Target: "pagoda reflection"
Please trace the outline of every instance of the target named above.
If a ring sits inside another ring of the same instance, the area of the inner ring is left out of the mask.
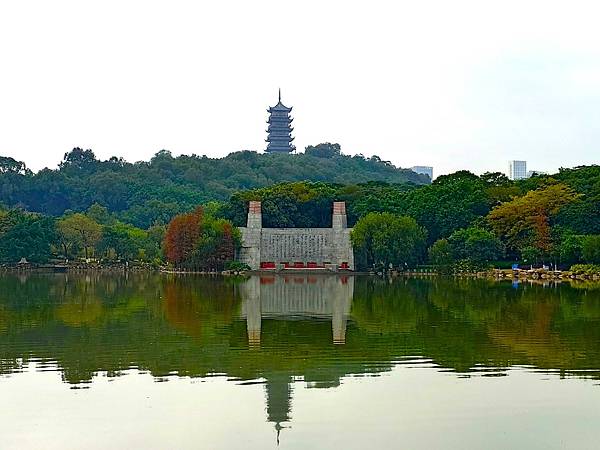
[[[346,276],[315,275],[297,276],[275,275],[271,276],[252,277],[239,288],[242,300],[241,317],[246,319],[248,342],[250,349],[259,349],[261,345],[261,333],[263,320],[290,321],[331,321],[331,337],[333,344],[341,345],[346,343],[346,324],[349,319],[354,289],[354,278]],[[287,426],[281,425],[290,421],[293,379],[289,373],[282,372],[263,373],[266,380],[265,388],[267,421],[275,424],[278,445],[281,431]]]

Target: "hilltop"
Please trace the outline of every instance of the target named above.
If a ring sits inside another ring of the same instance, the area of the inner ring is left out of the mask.
[[[77,148],[66,154],[57,169],[44,169],[34,173],[26,168],[26,164],[7,157],[0,157],[0,203],[8,207],[18,207],[52,216],[59,216],[68,211],[84,211],[97,202],[126,222],[145,228],[157,221],[167,223],[175,214],[193,209],[197,204],[226,200],[237,191],[264,187],[283,182],[302,181],[326,182],[344,185],[375,181],[399,184],[416,185],[429,184],[429,178],[398,167],[375,156],[367,158],[361,155],[350,156],[341,154],[339,144],[321,144],[307,147],[306,152],[298,154],[261,154],[249,151],[234,152],[222,158],[192,155],[173,156],[169,151],[161,150],[149,161],[131,163],[115,156],[105,161],[98,160],[92,150]]]

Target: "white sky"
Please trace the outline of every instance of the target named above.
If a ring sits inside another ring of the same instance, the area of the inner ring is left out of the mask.
[[[65,152],[76,146],[93,149],[98,157],[122,156],[129,161],[148,159],[163,147],[177,154],[204,154],[215,157],[243,149],[264,150],[266,108],[276,102],[278,86],[282,88],[284,103],[292,107],[297,148],[325,141],[340,142],[344,154],[375,154],[400,166],[432,165],[436,175],[465,168],[480,173],[489,170],[507,171],[508,159],[526,159],[530,169],[553,171],[559,168],[600,162],[600,7],[591,2],[475,1],[393,1],[213,1],[209,2],[153,1],[6,1],[0,2],[0,153],[25,161],[30,168],[55,167]]]

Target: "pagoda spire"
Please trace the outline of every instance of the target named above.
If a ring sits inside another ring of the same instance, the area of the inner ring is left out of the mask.
[[[281,103],[281,88],[279,88],[279,90],[278,103]]]

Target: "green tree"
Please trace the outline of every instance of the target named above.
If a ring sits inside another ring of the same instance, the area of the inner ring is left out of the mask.
[[[583,260],[587,263],[594,264],[600,264],[600,235],[592,235],[583,237],[582,242],[582,256]]]
[[[438,272],[442,274],[447,274],[452,272],[455,261],[451,245],[448,240],[444,238],[436,241],[429,250],[429,257],[431,264],[435,266]]]
[[[121,223],[103,227],[102,237],[97,246],[98,249],[101,253],[110,258],[112,251],[116,259],[133,260],[138,254],[138,247],[129,232],[129,226]]]
[[[501,244],[498,238],[490,231],[476,227],[472,227],[455,231],[448,239],[454,259],[467,261],[474,269],[485,268],[489,262],[499,258],[501,249]]]
[[[558,251],[558,255],[561,262],[567,264],[576,264],[582,260],[582,250],[583,240],[584,236],[568,234],[569,235],[563,235],[560,241]]]
[[[448,239],[441,239],[435,242],[429,251],[430,261],[441,273],[447,273],[453,270],[464,271],[475,271],[487,268],[490,261],[494,260],[499,258],[501,251],[501,244],[494,234],[487,230],[477,227],[470,227],[468,228],[455,231]]]
[[[70,246],[78,246],[84,249],[86,259],[89,258],[89,250],[94,248],[101,238],[102,234],[102,227],[92,219],[85,215],[80,213],[75,213],[62,218],[58,223],[58,229],[61,243],[69,243]],[[62,244],[66,254],[67,248]]]
[[[24,162],[18,161],[13,158],[0,156],[0,174],[5,174],[9,173],[23,175],[32,175],[32,173],[26,166]]]
[[[440,176],[429,186],[407,191],[400,200],[396,213],[410,216],[416,219],[418,223],[428,230],[429,244],[440,238],[448,237],[455,230],[469,227],[480,217],[489,213],[491,201],[487,193],[487,185],[477,176],[467,171],[460,171],[453,174]]]
[[[106,257],[125,260],[131,260],[138,259],[152,261],[160,256],[160,240],[151,237],[149,232],[127,224],[118,222],[103,227],[102,237],[97,246],[98,250],[106,256]]]
[[[259,154],[247,151],[232,153],[223,158],[211,158],[195,155],[183,155],[176,157],[166,150],[160,151],[149,161],[130,163],[116,156],[104,161],[97,159],[92,150],[77,148],[66,154],[57,170],[44,169],[34,174],[27,170],[23,163],[6,158],[0,161],[0,203],[54,216],[64,215],[66,211],[83,212],[96,203],[104,206],[115,219],[146,229],[155,223],[167,224],[175,215],[191,211],[198,205],[212,200],[225,201],[238,191],[264,187],[286,182],[308,181],[333,184],[364,183],[371,181],[387,181],[392,183],[417,185],[428,183],[428,178],[406,169],[402,169],[380,160],[342,155],[337,144],[324,144],[315,147],[317,155],[310,152],[291,155],[283,154]]]
[[[411,217],[400,216],[389,213],[370,213],[358,220],[352,231],[351,237],[357,257],[357,263],[364,268],[369,268],[377,264],[386,268],[391,264],[395,267],[414,267],[422,258],[425,250],[426,230],[422,227]]]
[[[310,145],[305,148],[305,154],[321,158],[331,158],[340,155],[341,151],[340,145],[336,143],[335,144],[327,143],[322,143],[315,146]]]
[[[86,213],[88,217],[96,222],[101,225],[108,225],[114,222],[114,220],[111,216],[107,208],[97,203],[93,203],[88,209]]]
[[[6,262],[11,263],[18,262],[21,258],[25,258],[31,262],[45,262],[51,257],[51,249],[56,237],[54,219],[47,217],[16,210],[11,210],[0,222],[0,260]]]

